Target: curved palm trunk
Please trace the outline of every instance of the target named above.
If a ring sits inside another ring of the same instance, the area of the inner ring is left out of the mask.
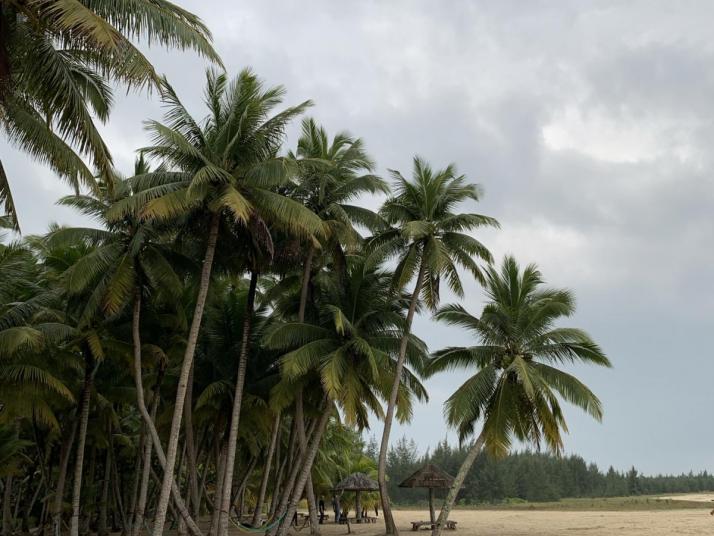
[[[184,407],[185,434],[188,480],[189,491],[188,495],[190,502],[193,516],[197,519],[199,515],[198,482],[197,475],[198,473],[196,465],[196,450],[194,436],[194,430],[192,418],[193,396],[193,380],[194,368],[192,367],[189,379],[189,386]]]
[[[389,441],[399,389],[402,378],[402,373],[406,355],[411,327],[418,302],[419,295],[422,287],[425,273],[425,264],[422,260],[415,286],[413,290],[406,320],[405,329],[401,341],[399,354],[395,369],[394,379],[385,417],[383,433],[381,441],[378,468],[378,482],[385,524],[386,534],[399,534],[391,510],[391,506],[386,483],[386,461],[389,445]]]
[[[148,494],[148,488],[150,479],[152,452],[152,446],[153,442],[147,433],[146,435],[143,456],[141,479],[138,498],[135,511],[135,516],[131,530],[131,536],[135,536],[142,533],[146,506]],[[150,418],[154,423],[159,403],[159,389],[162,373],[160,372],[156,382],[153,398],[151,402],[151,411]],[[145,430],[148,428],[145,423]]]
[[[178,382],[172,422],[166,454],[166,460],[163,479],[157,506],[153,530],[153,536],[162,536],[164,529],[169,500],[174,484],[173,474],[175,467],[183,410],[188,384],[188,378],[193,362],[201,323],[210,283],[210,280],[220,224],[220,214],[214,214],[211,219],[207,247],[203,263],[200,280],[199,289],[181,370]]]
[[[70,536],[79,536],[79,532],[81,497],[81,493],[85,446],[89,415],[93,377],[94,373],[91,360],[85,356],[85,374],[84,383],[82,391],[79,427],[79,434],[75,462],[72,501],[72,515],[70,523]]]
[[[277,532],[277,536],[285,536],[290,526],[298,504],[303,494],[307,482],[323,435],[325,431],[330,417],[334,409],[332,401],[327,400],[322,414],[311,438],[310,444],[307,450],[302,456],[298,465],[299,469],[299,474],[284,517]]]
[[[60,536],[62,519],[64,491],[72,446],[74,444],[77,428],[77,422],[74,418],[71,427],[71,433],[65,439],[61,448],[59,473],[53,501],[52,514],[53,536]]]
[[[134,359],[134,378],[137,397],[137,405],[144,422],[150,441],[156,451],[157,458],[164,471],[164,477],[167,473],[166,468],[167,467],[166,458],[154,423],[154,419],[149,413],[146,407],[142,379],[142,362],[140,328],[141,293],[138,289],[135,293],[132,321],[132,336]],[[191,517],[186,507],[171,471],[170,491],[180,515],[185,521],[190,532],[195,536],[203,536],[201,531]],[[141,526],[136,530],[141,531]],[[164,511],[164,522],[166,513]]]
[[[281,416],[278,412],[275,417],[271,439],[262,478],[258,496],[256,503],[252,520],[252,525],[257,526],[259,522],[266,493],[272,464],[278,439],[281,420]]]
[[[307,442],[304,423],[304,404],[302,387],[300,387],[296,397],[296,408],[295,410],[296,426],[299,443],[299,454],[303,456],[307,449]],[[305,488],[306,499],[307,498],[311,529],[311,534],[315,534],[319,532],[318,527],[318,519],[311,473],[309,473]]]
[[[254,305],[258,276],[257,270],[252,270],[246,304],[241,345],[231,419],[223,484],[223,491],[219,516],[219,534],[226,535],[228,531],[232,486],[239,425],[243,391],[249,350]]]
[[[311,244],[308,249],[303,272],[298,315],[298,322],[303,323],[304,321],[309,289],[309,285],[311,280],[311,270],[315,252],[315,247]],[[311,534],[319,534],[317,510],[311,473],[309,474],[306,486],[306,492],[310,522]],[[297,422],[297,428],[301,452],[306,451],[305,427],[302,401],[303,401],[301,386],[297,396],[299,403],[300,414]],[[298,406],[295,407],[297,412]]]
[[[453,482],[452,486],[442,507],[436,527],[432,531],[432,536],[440,536],[444,525],[448,519],[449,514],[455,502],[457,496],[462,486],[467,475],[478,455],[482,450],[484,445],[485,439],[482,433],[473,443]]]

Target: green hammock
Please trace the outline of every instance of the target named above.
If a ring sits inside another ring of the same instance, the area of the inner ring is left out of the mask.
[[[229,517],[230,520],[235,527],[240,530],[251,533],[265,533],[269,532],[283,520],[286,514],[285,513],[269,524],[264,525],[260,527],[249,527],[244,525],[239,521],[235,521]]]

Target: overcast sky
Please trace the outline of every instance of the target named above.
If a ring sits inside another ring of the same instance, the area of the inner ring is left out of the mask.
[[[714,331],[714,162],[711,149],[714,138],[714,2],[656,1],[567,1],[429,2],[415,1],[178,1],[208,23],[230,75],[249,65],[270,84],[285,84],[290,105],[311,98],[317,105],[309,112],[333,132],[345,129],[364,139],[381,172],[393,167],[409,174],[413,154],[421,155],[438,167],[455,161],[460,171],[485,188],[484,200],[472,208],[499,219],[503,229],[479,235],[498,258],[511,251],[522,263],[537,262],[551,285],[573,288],[578,298],[578,313],[567,323],[590,331],[615,364],[612,370],[579,369],[575,371],[603,399],[606,419],[601,425],[574,411],[567,412],[571,429],[565,448],[605,467],[626,468],[633,464],[646,473],[714,469],[714,361],[711,350]],[[3,145],[2,151],[25,233],[45,232],[49,222],[78,223],[81,218],[53,204],[64,191],[51,173]],[[147,143],[141,120],[162,116],[156,97],[118,93],[115,109],[103,131],[120,169],[130,171],[135,149]],[[428,382],[431,402],[418,408],[412,423],[393,432],[394,440],[404,433],[427,449],[448,433],[442,418],[442,402],[463,380],[463,374],[446,374]],[[153,51],[149,54],[192,111],[201,116],[204,62],[191,53]],[[470,342],[465,334],[419,318],[415,329],[433,348]],[[469,281],[465,306],[476,314],[482,305],[482,293]]]

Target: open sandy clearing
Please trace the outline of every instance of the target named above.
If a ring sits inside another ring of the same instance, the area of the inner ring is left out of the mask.
[[[664,496],[659,498],[666,500],[682,501],[703,502],[708,502],[706,503],[714,502],[714,493],[701,493],[681,494],[670,496]],[[711,505],[714,507],[714,504]]]
[[[476,511],[458,510],[450,517],[458,522],[458,531],[446,533],[455,536],[563,536],[567,535],[610,536],[614,535],[623,536],[638,535],[649,536],[690,535],[714,534],[714,519],[705,508],[684,510],[654,511],[599,511],[595,512],[531,511],[496,511],[482,510]],[[427,519],[428,513],[424,511],[396,511],[395,516],[402,532],[411,534],[411,520]],[[377,524],[352,525],[352,534],[359,536],[376,536],[385,533],[381,521]],[[321,527],[322,535],[341,536],[347,533],[346,527],[326,524]],[[309,534],[306,529],[297,534]],[[428,531],[422,531],[418,534],[427,535]]]

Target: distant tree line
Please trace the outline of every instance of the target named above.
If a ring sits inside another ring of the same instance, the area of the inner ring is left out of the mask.
[[[627,472],[618,471],[611,467],[606,471],[576,455],[558,457],[551,454],[528,451],[511,454],[499,460],[482,453],[477,459],[458,498],[460,504],[496,503],[509,499],[520,499],[537,502],[558,500],[562,498],[578,498],[605,497],[709,491],[714,490],[714,475],[706,471],[676,475],[645,476],[641,474],[633,467]],[[433,463],[452,475],[456,473],[468,451],[466,447],[461,448],[449,444],[446,440],[438,444],[434,450],[421,455],[415,442],[402,437],[389,451],[388,458],[389,493],[395,503],[404,505],[426,502],[426,490],[398,488],[398,484],[426,463]],[[366,447],[368,456],[375,456],[376,444],[369,442]]]

